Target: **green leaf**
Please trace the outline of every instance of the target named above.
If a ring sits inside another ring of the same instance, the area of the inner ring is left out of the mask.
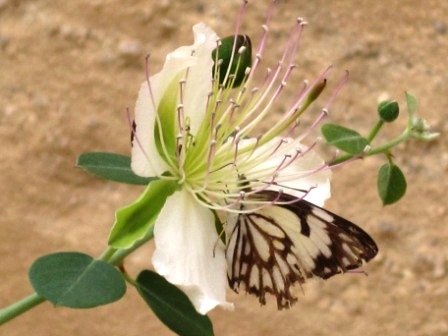
[[[405,177],[400,168],[392,163],[386,163],[379,169],[378,176],[377,184],[379,195],[384,205],[392,204],[396,202],[405,195],[407,184]]]
[[[148,231],[153,229],[153,225],[157,217],[165,203],[167,198],[175,192],[178,187],[178,182],[169,180],[156,180],[149,184],[142,195],[133,203],[123,208],[119,209],[116,213],[116,219],[109,237],[109,245],[115,248],[121,248],[123,249],[132,247],[134,243],[141,239],[146,235]]]
[[[202,315],[198,313],[186,295],[179,289],[165,280],[162,276],[150,271],[143,270],[137,278],[137,288],[140,294],[159,319],[169,328],[178,335],[185,336],[209,336],[214,334],[212,323],[206,315]]]
[[[357,132],[351,129],[346,128],[342,126],[334,124],[324,124],[321,129],[323,135],[328,144],[333,146],[350,154],[357,154],[363,151],[368,144],[368,141]]]
[[[148,178],[144,178],[134,174],[130,166],[131,161],[130,157],[123,155],[113,153],[99,152],[94,152],[90,153],[85,153],[80,155],[77,160],[76,166],[98,177],[117,182],[136,185],[146,185],[157,178],[156,177]]]
[[[235,40],[235,34],[221,39],[219,47],[213,50],[212,55],[213,60],[215,60],[215,65],[213,69],[213,77],[216,78],[216,70],[218,73],[218,78],[219,84],[223,84],[227,87],[236,88],[240,86],[246,76],[246,69],[252,65],[252,51],[250,38],[246,35],[237,35]],[[230,75],[234,75],[234,79],[226,77]],[[236,52],[232,53],[233,49]]]
[[[125,294],[126,288],[125,282],[121,273],[111,265],[101,260],[95,260],[91,257],[85,254],[76,252],[62,252],[48,255],[40,258],[34,262],[29,271],[29,278],[33,287],[37,294],[43,297],[57,306],[61,306],[73,308],[90,308],[111,303],[119,299]]]

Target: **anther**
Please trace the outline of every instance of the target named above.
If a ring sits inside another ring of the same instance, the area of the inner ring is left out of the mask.
[[[215,134],[214,138],[217,139],[218,137],[218,133],[222,125],[221,124],[217,124],[215,128]]]

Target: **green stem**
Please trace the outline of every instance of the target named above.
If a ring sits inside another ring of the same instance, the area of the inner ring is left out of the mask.
[[[117,252],[117,249],[109,246],[102,254],[99,258],[101,260],[108,262],[113,255]]]
[[[351,159],[358,155],[361,159],[362,158],[382,153],[386,153],[392,148],[405,141],[412,137],[411,133],[407,128],[401,135],[390,141],[384,144],[374,148],[372,148],[366,152],[361,154],[346,154],[339,157],[332,161],[329,165],[332,166],[342,163]]]
[[[47,300],[35,293],[33,293],[27,297],[5,308],[0,310],[0,325],[1,325],[14,318],[42,303]]]
[[[5,308],[0,310],[0,325],[22,314],[47,300],[36,293],[34,293],[29,296]],[[117,249],[112,247],[108,247],[101,255],[99,259],[116,266],[120,264],[123,260],[126,257],[148,241],[153,238],[153,228],[150,228],[147,234],[139,241],[135,245],[128,249]],[[128,282],[131,280],[127,278]]]
[[[106,261],[109,263],[116,266],[120,264],[126,257],[147,242],[153,238],[153,227],[151,227],[147,234],[140,240],[135,243],[135,245],[130,248],[126,249],[122,249],[116,250],[116,252]]]
[[[381,120],[380,119],[372,129],[370,133],[369,134],[366,139],[367,139],[368,143],[370,144],[384,124],[384,121]]]

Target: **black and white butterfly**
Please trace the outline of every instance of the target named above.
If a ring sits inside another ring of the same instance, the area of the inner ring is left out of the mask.
[[[240,209],[245,211],[227,220],[226,231],[227,246],[226,253],[228,268],[228,279],[230,287],[237,293],[241,288],[258,297],[262,305],[266,303],[266,292],[275,295],[279,309],[289,308],[297,299],[293,286],[314,277],[326,279],[336,274],[359,268],[364,263],[372,259],[378,252],[377,245],[367,233],[351,222],[303,199],[294,202],[297,198],[291,195],[268,190],[264,190],[255,195],[262,200],[269,201],[278,200],[273,204],[250,212],[250,206],[246,205]]]

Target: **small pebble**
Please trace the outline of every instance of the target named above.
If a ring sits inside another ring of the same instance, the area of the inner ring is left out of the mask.
[[[438,256],[433,259],[433,274],[432,272],[433,277],[439,279],[439,278],[443,278],[446,274],[446,262],[445,258],[441,255]]]
[[[140,59],[140,58],[142,54],[142,46],[139,40],[124,40],[119,43],[118,48],[118,52],[120,56],[121,57],[129,61],[133,61],[136,59]]]
[[[446,34],[447,30],[447,26],[444,22],[440,21],[436,21],[434,24],[434,28],[437,33],[442,35]]]

